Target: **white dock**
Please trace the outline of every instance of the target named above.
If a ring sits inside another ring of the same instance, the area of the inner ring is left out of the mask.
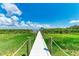
[[[48,50],[48,49],[42,36],[41,32],[39,31],[35,40],[34,44],[32,48],[29,56],[51,56],[49,51]]]

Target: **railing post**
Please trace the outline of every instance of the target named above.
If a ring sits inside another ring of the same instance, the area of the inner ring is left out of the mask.
[[[28,50],[28,42],[27,40],[26,46],[27,52],[26,50],[27,53],[27,57],[29,55]]]
[[[50,38],[51,42],[51,44],[50,48],[51,54],[51,56],[53,52],[52,51],[52,40],[53,40],[51,36],[51,40]]]
[[[31,40],[30,38],[27,42],[27,56],[29,56],[31,48]]]
[[[52,39],[51,37],[48,41],[48,48],[50,52],[51,56],[52,54]]]

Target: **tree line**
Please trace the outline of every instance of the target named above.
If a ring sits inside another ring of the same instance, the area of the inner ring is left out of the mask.
[[[13,34],[20,33],[33,33],[32,30],[26,29],[0,29],[0,34],[4,34],[15,33]]]
[[[41,31],[44,33],[54,33],[52,34],[58,33],[63,34],[64,33],[68,34],[66,33],[79,33],[79,26],[77,25],[73,25],[75,26],[71,26],[66,28],[51,28],[47,29],[41,28]]]

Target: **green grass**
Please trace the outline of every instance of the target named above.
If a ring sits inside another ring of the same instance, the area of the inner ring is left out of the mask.
[[[79,34],[75,34],[77,33],[73,34],[45,34],[44,37],[47,44],[48,42],[46,41],[52,37],[52,41],[53,39],[65,52],[71,56],[79,56]],[[65,55],[53,42],[52,47],[52,52],[53,50],[52,54],[56,56],[65,56]]]
[[[30,39],[34,39],[35,34],[34,36],[34,34],[26,33],[20,33],[12,34],[14,33],[10,33],[8,34],[0,34],[0,56],[10,56],[23,44],[26,40]],[[26,49],[27,49],[26,45],[15,55],[20,56],[24,54],[26,54]]]

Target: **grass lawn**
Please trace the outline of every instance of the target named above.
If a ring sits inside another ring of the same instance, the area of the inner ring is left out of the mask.
[[[45,34],[44,37],[47,44],[48,42],[46,41],[52,37],[52,41],[53,39],[65,52],[71,56],[79,56],[79,34],[75,34],[77,33],[73,34]],[[66,56],[54,43],[52,45],[52,52],[53,50],[52,55],[57,56]]]
[[[15,33],[11,33],[7,34],[0,34],[0,56],[10,56],[23,44],[26,40],[30,39],[34,39],[34,35],[33,34],[25,33],[19,33],[13,34]],[[26,54],[26,47],[27,49],[26,45],[15,55],[20,56],[24,54]]]

